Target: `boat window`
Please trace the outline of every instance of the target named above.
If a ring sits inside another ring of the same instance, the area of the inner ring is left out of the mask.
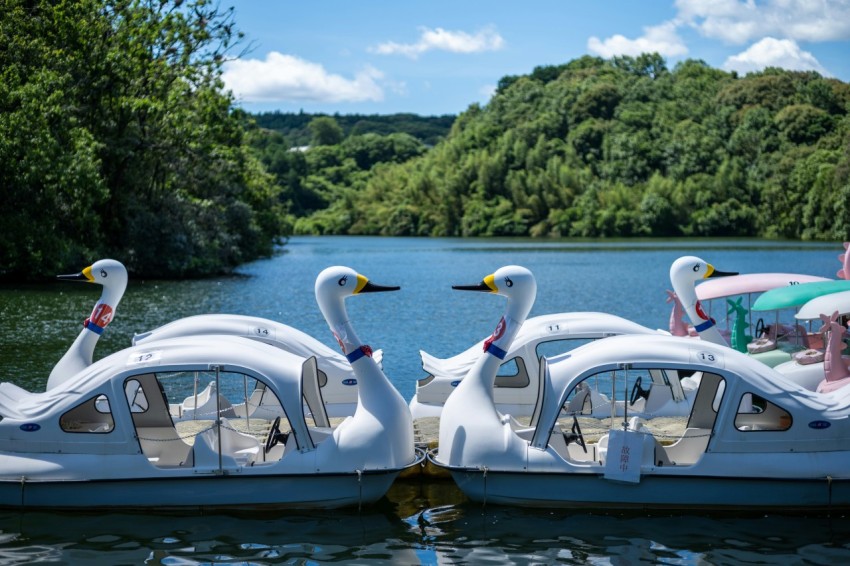
[[[562,408],[562,416],[591,416],[598,419],[616,417],[615,424],[622,425],[623,421],[635,416],[646,420],[672,418],[676,420],[678,425],[709,429],[713,428],[717,414],[716,405],[721,397],[725,382],[719,375],[694,371],[687,368],[640,368],[627,367],[601,372],[588,376],[566,395]]]
[[[592,338],[575,338],[571,339],[552,340],[539,343],[536,348],[537,359],[543,356],[550,358],[570,351],[591,342],[596,340]]]
[[[60,417],[60,427],[64,432],[79,433],[110,433],[114,428],[114,423],[108,399],[105,395],[99,395],[78,405]]]
[[[530,381],[524,360],[520,357],[515,357],[501,365],[495,381],[495,387],[500,388],[522,388],[528,386]]]
[[[656,373],[664,379],[664,375],[660,370],[630,369],[626,370],[608,371],[596,374],[579,383],[575,389],[569,393],[562,409],[568,414],[588,415],[592,414],[598,418],[611,417],[612,411],[618,415],[642,414],[647,417],[647,402],[653,389],[653,377]]]
[[[130,379],[125,384],[125,393],[131,412],[135,413],[147,411],[149,406],[142,387],[138,380],[134,379]]]
[[[735,420],[735,428],[740,431],[786,431],[792,426],[792,418],[789,412],[761,396],[751,393],[746,393],[741,398]]]
[[[504,376],[508,377],[517,375],[519,372],[516,361],[516,358],[513,358],[508,361],[501,364],[498,371],[497,376]]]
[[[285,445],[281,444],[268,452],[264,450],[273,424],[279,419],[274,438],[284,438],[292,428],[277,396],[264,382],[242,373],[223,371],[205,370],[160,372],[134,376],[125,381],[124,389],[142,452],[152,464],[158,467],[193,467],[197,469],[231,465],[247,466],[278,459],[283,455]]]

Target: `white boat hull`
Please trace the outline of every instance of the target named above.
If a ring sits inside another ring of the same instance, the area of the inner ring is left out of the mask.
[[[119,509],[123,510],[144,509],[215,509],[268,508],[329,509],[373,503],[384,495],[401,470],[388,470],[350,474],[213,475],[190,477],[80,481],[0,481],[0,507],[10,509]]]
[[[508,472],[454,469],[450,472],[457,485],[471,500],[482,503],[501,504],[528,507],[549,507],[674,510],[683,509],[716,510],[753,510],[780,511],[803,510],[834,510],[850,508],[850,479],[809,478],[799,479],[717,477],[660,474],[642,477],[639,483],[629,483],[607,480],[600,474]]]

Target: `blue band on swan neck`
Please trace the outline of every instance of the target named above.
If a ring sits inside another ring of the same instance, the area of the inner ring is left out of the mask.
[[[712,319],[710,319],[694,327],[697,332],[701,332],[706,330],[710,328],[715,325],[715,321]]]
[[[491,343],[487,346],[486,351],[487,352],[502,360],[506,357],[507,352],[498,347]]]
[[[357,348],[345,356],[350,363],[353,363],[366,355],[365,350],[361,348]]]
[[[84,326],[89,330],[93,332],[98,335],[100,335],[104,332],[105,328],[98,325],[89,319],[85,321]]]

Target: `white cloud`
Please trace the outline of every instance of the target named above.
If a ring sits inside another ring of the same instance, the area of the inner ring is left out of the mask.
[[[724,64],[723,68],[730,71],[736,71],[743,74],[755,71],[759,71],[767,67],[779,67],[789,70],[816,71],[826,76],[830,75],[811,53],[802,50],[795,41],[786,39],[782,40],[768,37],[756,43],[740,54],[729,57]]]
[[[421,34],[419,41],[411,44],[403,44],[392,42],[385,42],[369,50],[374,53],[384,55],[390,55],[399,54],[414,58],[427,51],[438,50],[464,54],[500,50],[504,45],[504,40],[493,28],[485,28],[472,35],[462,31],[450,31],[440,28],[433,29],[425,28],[420,28]]]
[[[764,0],[758,3],[753,0],[675,0],[679,18],[693,26],[705,37],[720,39],[731,44],[742,44],[768,36],[815,42],[845,40],[850,39],[850,0]]]
[[[227,88],[233,91],[237,99],[246,102],[304,101],[329,103],[375,101],[382,101],[384,97],[383,89],[378,82],[384,75],[378,70],[370,66],[355,74],[354,79],[348,79],[340,75],[329,73],[322,65],[310,62],[291,55],[282,54],[278,52],[270,52],[264,60],[250,59],[241,59],[232,61],[226,64],[222,77]]]
[[[643,53],[649,53],[656,52],[665,57],[673,57],[686,55],[688,51],[687,47],[677,33],[677,26],[675,22],[666,22],[657,26],[644,27],[644,35],[635,39],[630,39],[618,34],[602,40],[596,37],[591,37],[588,41],[588,50],[605,58],[624,55],[631,56],[637,56]]]

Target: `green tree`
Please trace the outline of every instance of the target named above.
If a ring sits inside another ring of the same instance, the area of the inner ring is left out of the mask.
[[[337,122],[333,117],[324,116],[320,116],[313,119],[309,124],[309,129],[311,133],[311,144],[316,146],[327,145],[335,145],[341,142],[343,138],[343,133],[341,128]]]

